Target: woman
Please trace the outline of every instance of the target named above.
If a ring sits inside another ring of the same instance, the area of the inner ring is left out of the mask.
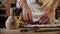
[[[51,19],[49,18],[52,17],[53,11],[53,9],[54,11],[59,3],[59,0],[21,0],[19,1],[20,3],[18,5],[20,4],[23,11],[23,19],[24,21],[32,24],[32,23],[37,22],[40,24],[45,24],[49,23]],[[20,6],[18,7],[17,5],[18,9]]]

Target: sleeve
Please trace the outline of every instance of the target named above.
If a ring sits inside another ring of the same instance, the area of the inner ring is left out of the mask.
[[[21,0],[16,0],[16,8],[19,8],[19,1]]]
[[[52,0],[44,0],[42,3],[44,4],[41,6],[41,10],[45,10],[48,9],[49,5],[50,6],[52,2]]]
[[[20,0],[16,0],[16,8],[21,8],[22,3],[20,3]]]

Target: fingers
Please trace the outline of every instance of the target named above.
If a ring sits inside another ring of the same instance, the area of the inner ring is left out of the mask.
[[[42,16],[39,21],[39,23],[42,23],[43,21],[46,17]]]
[[[49,23],[49,18],[45,18],[47,19],[43,20],[42,24],[46,24]]]
[[[32,14],[31,13],[27,13],[29,19],[32,23]]]
[[[27,13],[29,22],[32,24],[33,22],[31,13]]]
[[[23,12],[23,17],[24,21],[29,23],[33,23],[32,17],[30,13],[26,12]]]
[[[23,16],[24,21],[27,21],[28,19],[27,13],[25,12],[24,11]]]
[[[42,16],[39,21],[39,23],[44,24],[48,23],[49,22],[49,18],[46,16]]]

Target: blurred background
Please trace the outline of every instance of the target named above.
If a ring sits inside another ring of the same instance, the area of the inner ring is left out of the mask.
[[[11,12],[9,12],[11,7],[16,7],[16,0],[0,0],[0,28],[4,28],[5,26],[5,22],[8,17],[10,13]],[[20,16],[20,13],[22,13],[22,9],[19,9],[16,15],[16,16]],[[16,10],[17,10],[17,9],[16,8]]]
[[[11,12],[9,12],[11,7],[16,7],[16,0],[0,0],[0,28],[4,28],[5,26],[5,22],[8,17],[10,13]],[[55,19],[59,19],[60,21],[60,4],[59,4],[55,11]],[[21,15],[22,11],[21,7],[20,10],[19,9],[16,15],[17,17]]]

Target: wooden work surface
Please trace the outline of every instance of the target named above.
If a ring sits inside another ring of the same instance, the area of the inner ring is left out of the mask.
[[[9,30],[1,28],[0,30],[0,34],[60,34],[60,28],[54,28],[54,30],[51,28],[50,32],[48,29],[50,28],[47,29],[43,28],[45,29],[42,28],[40,32],[35,32],[31,31],[25,32],[20,32],[19,28],[18,30]]]

